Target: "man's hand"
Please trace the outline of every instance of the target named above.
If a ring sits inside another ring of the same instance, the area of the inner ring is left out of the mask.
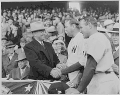
[[[65,94],[80,94],[80,93],[77,89],[73,88],[68,88],[65,92]]]
[[[61,77],[61,70],[57,68],[53,68],[51,72],[50,71],[50,75],[54,78],[58,78]]]
[[[65,64],[60,64],[62,63],[58,64],[57,63],[56,68],[59,68],[61,70],[67,68],[67,65]]]

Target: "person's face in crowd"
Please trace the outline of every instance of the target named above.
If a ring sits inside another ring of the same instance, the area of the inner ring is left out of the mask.
[[[74,29],[72,25],[71,26],[68,20],[66,23],[65,21],[65,33],[70,37],[74,36],[72,35],[74,34],[72,34],[74,30],[72,29]]]
[[[110,24],[106,26],[106,29],[112,31],[113,29],[114,24]]]
[[[10,48],[7,49],[7,50],[9,54],[15,53],[14,52],[14,47]]]
[[[23,48],[25,46],[25,42],[20,42],[20,46]]]
[[[22,60],[18,62],[18,66],[20,69],[24,69],[26,66],[28,62],[27,60]]]
[[[34,17],[34,15],[31,15],[31,19],[35,18]]]
[[[13,25],[12,29],[14,30],[12,31],[17,31],[18,29],[19,28]]]
[[[2,45],[4,48],[7,41],[6,40],[2,40]]]
[[[26,37],[27,44],[28,43],[32,41],[32,37]]]
[[[54,21],[53,19],[53,25],[55,25],[59,23],[59,18],[57,17],[56,16]]]
[[[82,35],[83,33],[84,38],[89,38],[90,34],[89,31],[90,29],[88,24],[87,26],[84,20],[81,20],[80,23],[80,27]]]
[[[17,17],[15,15],[14,20],[15,21],[17,21]]]
[[[115,22],[115,18],[111,18],[112,21]]]
[[[2,23],[6,23],[6,19],[4,17],[2,20]]]
[[[9,11],[8,16],[11,16],[11,13]]]
[[[37,38],[38,38],[39,41],[43,41],[45,38],[45,30],[41,30],[43,31],[39,31],[32,34]]]
[[[57,49],[61,50],[62,46],[63,48],[63,43],[59,42],[60,43],[56,43]]]
[[[113,43],[115,46],[119,45],[119,33],[112,33],[111,36]]]
[[[28,18],[27,21],[28,22],[30,23],[31,22],[31,18]]]
[[[3,17],[6,17],[7,13],[3,13]]]
[[[9,19],[8,23],[10,24],[8,25],[12,25],[13,24],[13,20]]]

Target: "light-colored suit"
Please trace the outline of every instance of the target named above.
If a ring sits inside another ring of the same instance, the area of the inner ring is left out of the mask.
[[[23,74],[21,74],[19,66],[18,68],[14,68],[10,73],[10,75],[8,79],[13,78],[11,79],[18,80],[23,80],[28,79],[28,76],[30,71],[30,67],[27,66],[25,69],[25,70]]]

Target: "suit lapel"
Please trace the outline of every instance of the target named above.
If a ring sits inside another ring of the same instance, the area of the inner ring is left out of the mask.
[[[37,50],[43,51],[44,55],[45,54],[49,61],[50,61],[50,60],[49,56],[47,52],[44,48],[39,42],[34,39],[33,39],[37,48],[39,49]],[[46,47],[45,46],[45,48],[46,48]]]
[[[9,63],[6,65],[9,65],[10,61],[8,56],[7,54],[5,59],[6,63]]]
[[[44,42],[45,47],[47,52],[48,52],[50,60],[52,61],[50,62],[53,62],[52,58],[53,60],[53,56],[51,52],[51,47],[48,47],[50,46],[46,44],[48,43]]]
[[[114,59],[118,58],[119,56],[119,49],[116,51],[115,52],[113,55]]]
[[[17,61],[16,57],[17,59],[17,54],[15,53],[10,61],[9,65],[10,64],[12,64],[16,59]]]

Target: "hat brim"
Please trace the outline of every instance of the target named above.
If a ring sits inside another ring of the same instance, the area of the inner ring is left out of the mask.
[[[16,46],[14,45],[10,45],[12,46],[7,46],[6,49],[10,48],[14,48]]]
[[[27,58],[23,58],[25,59],[15,60],[17,62],[25,60],[27,60]]]
[[[109,33],[118,33],[119,35],[119,31],[109,31]]]
[[[43,29],[35,30],[31,31],[32,33],[39,32],[45,30],[45,28]]]
[[[104,27],[110,25],[111,24],[115,24],[115,22],[111,23],[104,25]]]

